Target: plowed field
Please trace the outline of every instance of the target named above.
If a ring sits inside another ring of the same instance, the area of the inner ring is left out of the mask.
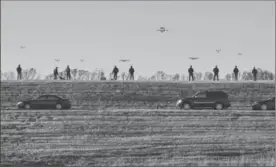
[[[1,110],[1,164],[16,164],[73,166],[176,166],[253,166],[275,166],[275,111],[245,111],[225,110],[221,111],[205,110],[194,110],[190,111],[172,110],[104,110],[98,111],[82,110],[54,111],[44,110]]]

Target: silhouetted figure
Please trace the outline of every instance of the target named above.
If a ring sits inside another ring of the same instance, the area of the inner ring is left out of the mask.
[[[57,66],[54,70],[53,75],[54,73],[54,80],[57,80],[58,72],[58,68]]]
[[[218,77],[219,71],[219,70],[217,66],[215,66],[214,70],[213,68],[214,75],[213,79],[215,82],[216,77],[218,81],[219,79],[219,75]]]
[[[253,80],[256,81],[257,79],[257,74],[258,72],[255,67],[254,67],[252,71],[253,76]]]
[[[119,71],[119,69],[115,66],[112,73],[113,73],[113,79],[116,80],[117,80],[117,75]]]
[[[189,69],[188,68],[189,78],[189,82],[191,77],[193,82],[194,81],[194,77],[193,73],[194,71],[192,67],[191,65]]]
[[[22,69],[20,65],[21,64],[19,64],[16,70],[17,70],[17,80],[21,80],[22,78]]]
[[[133,67],[131,66],[129,70],[130,78],[130,80],[134,80],[134,72],[135,72]]]
[[[66,78],[67,80],[71,80],[71,70],[69,66],[69,64],[66,69]]]
[[[235,80],[237,81],[238,80],[238,76],[239,70],[236,65],[233,71],[233,72],[235,76]]]

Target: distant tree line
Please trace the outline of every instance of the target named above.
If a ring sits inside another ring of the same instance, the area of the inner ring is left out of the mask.
[[[102,70],[96,70],[92,71],[92,72],[80,69],[73,69],[71,70],[72,80],[111,80],[112,76],[112,74],[111,73],[106,76],[106,73]],[[163,80],[172,81],[183,81],[188,80],[188,74],[187,76],[183,74],[175,73],[177,74],[168,74],[163,71],[157,71],[155,74],[149,77],[138,75],[135,80],[140,80],[159,81]],[[22,80],[53,80],[54,77],[52,73],[43,78],[41,76],[37,71],[36,69],[32,68],[28,69],[26,69],[22,70]],[[257,69],[258,73],[257,74],[257,79],[260,80],[275,80],[275,74],[272,72],[258,68]],[[213,72],[207,72],[203,73],[199,72],[194,72],[194,76],[195,80],[213,80]],[[17,76],[16,72],[2,72],[1,70],[1,80],[16,80]],[[251,71],[243,71],[243,72],[239,74],[239,80],[252,80],[253,76]],[[118,75],[118,80],[129,80],[129,74],[123,72]],[[234,75],[233,73],[229,73],[225,75],[224,80],[234,80]],[[60,72],[59,71],[59,76],[64,76],[64,78],[66,74],[65,70]]]

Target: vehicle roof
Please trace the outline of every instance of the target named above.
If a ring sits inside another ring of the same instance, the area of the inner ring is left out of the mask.
[[[196,93],[219,93],[228,94],[226,92],[218,90],[209,90],[205,91],[201,91]]]
[[[205,92],[221,92],[226,93],[224,91],[218,90],[208,90]]]
[[[39,96],[57,96],[59,95],[49,94],[44,94],[42,95]]]
[[[46,94],[42,95],[41,95],[38,97],[45,96],[53,96],[60,97],[58,95]]]
[[[212,97],[224,98],[228,98],[230,96],[228,94],[222,91],[218,91],[220,90],[216,91],[218,90],[213,90],[209,91],[202,91],[198,93],[206,93],[207,96]]]

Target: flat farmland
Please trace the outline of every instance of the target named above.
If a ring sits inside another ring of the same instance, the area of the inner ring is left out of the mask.
[[[275,81],[259,81],[255,82],[251,81],[240,81],[236,82],[230,81],[221,81],[217,82],[211,81],[195,81],[193,82],[183,81],[114,81],[45,81],[41,80],[42,81],[5,81],[1,82],[1,109],[14,109],[19,101],[37,97],[46,94],[53,94],[70,100],[72,104],[72,109],[79,110],[121,109],[156,109],[157,107],[165,109],[175,109],[175,104],[178,99],[191,96],[200,91],[213,90],[225,91],[229,96],[231,104],[231,109],[250,109],[252,102],[256,101],[265,100],[274,96],[275,96]]]
[[[67,110],[1,110],[1,164],[17,164],[63,166],[177,166],[275,166],[275,111],[263,111],[229,110],[218,111],[210,110],[194,110],[188,111],[167,109],[163,110],[119,109],[117,110]]]

